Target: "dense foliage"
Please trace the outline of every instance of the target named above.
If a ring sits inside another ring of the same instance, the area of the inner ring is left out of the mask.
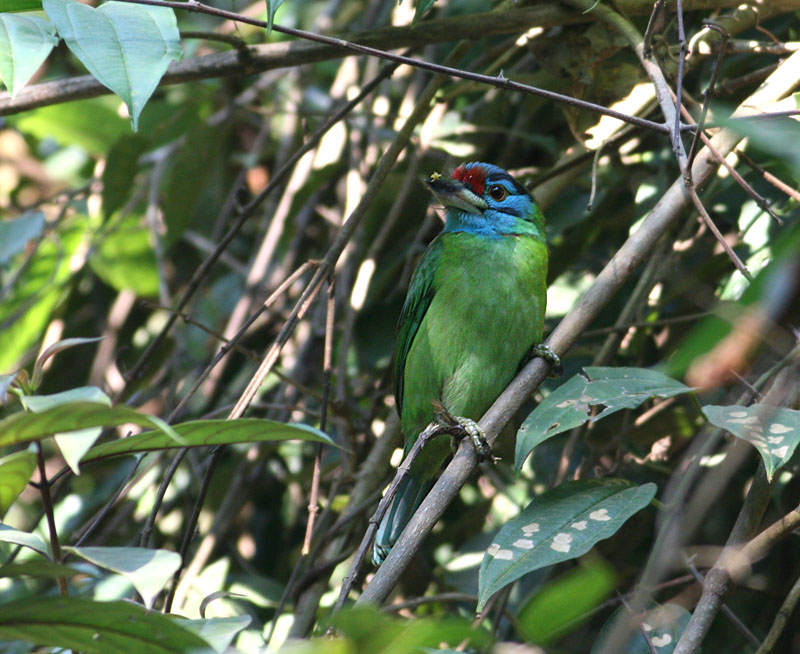
[[[797,446],[800,441],[800,222],[800,135],[795,88],[800,82],[800,1],[760,2],[758,12],[738,3],[567,0],[553,4],[479,0],[221,1],[172,9],[165,3],[6,0],[0,7],[0,146],[0,645],[3,651],[169,652],[218,651],[410,652],[415,651],[626,652],[798,652],[799,544],[792,532],[800,523]],[[442,225],[421,180],[467,161],[496,162],[526,184],[547,216],[550,262],[546,333],[563,363],[563,376],[549,379],[542,359],[524,362],[513,385],[481,422],[500,461],[479,464],[466,440],[423,506],[419,531],[405,534],[378,572],[354,555],[402,454],[390,372],[396,322],[416,259]],[[683,114],[676,132],[675,93]]]

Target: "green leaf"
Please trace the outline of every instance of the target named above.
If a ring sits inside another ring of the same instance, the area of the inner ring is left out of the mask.
[[[224,126],[210,126],[205,123],[200,123],[189,130],[180,148],[172,159],[170,171],[162,188],[164,198],[162,204],[164,222],[167,228],[164,243],[168,246],[179,241],[186,229],[192,224],[197,225],[196,213],[207,205],[211,199],[206,194],[208,186],[214,172],[214,166],[210,164],[219,157],[221,145],[224,141],[226,131]]]
[[[567,572],[548,584],[529,601],[524,606],[519,613],[518,620],[526,641],[546,645],[575,629],[591,616],[591,611],[601,603],[615,588],[617,581],[613,568],[599,557],[587,557],[579,566]]]
[[[67,349],[80,345],[99,342],[103,337],[77,337],[60,340],[47,347],[43,353],[38,357],[34,366],[31,385],[36,389],[41,383],[43,373],[44,365],[49,358]]]
[[[703,408],[703,413],[712,424],[728,431],[736,437],[746,441],[755,447],[763,458],[768,478],[771,480],[775,472],[789,461],[800,441],[800,411],[763,405],[745,407],[735,406],[707,406]]]
[[[194,633],[202,638],[211,645],[215,651],[221,654],[229,647],[235,636],[249,625],[252,619],[246,615],[232,617],[186,620],[176,620],[177,624],[183,628]]]
[[[42,7],[42,3],[41,0],[3,0],[1,7],[3,12],[41,11]]]
[[[668,603],[650,610],[642,620],[642,627],[650,639],[658,654],[672,654],[691,617],[690,613],[683,607],[676,604]],[[630,625],[631,617],[630,610],[623,606],[613,613],[603,626],[591,650],[591,654],[600,654],[607,651],[606,642],[616,623],[624,621]],[[638,628],[631,631],[626,645],[616,650],[621,654],[651,654],[652,650],[645,637]]]
[[[96,565],[121,575],[129,581],[141,596],[146,607],[150,609],[156,597],[180,566],[181,560],[177,553],[169,551],[130,547],[63,547],[65,549]]]
[[[37,16],[23,16],[0,12],[0,76],[8,89],[12,98],[19,92],[42,64],[58,41],[53,24]]]
[[[4,265],[15,255],[22,251],[30,240],[38,237],[42,232],[45,226],[44,215],[39,211],[27,212],[14,219],[0,221],[0,265]]]
[[[416,6],[415,14],[411,25],[415,25],[422,16],[432,7],[436,0],[418,0]]]
[[[131,116],[132,128],[136,130],[140,113],[154,91],[170,62],[180,60],[182,53],[175,15],[171,8],[108,2],[95,9],[74,0],[43,0],[45,12],[57,26],[59,34],[95,78],[119,96],[127,105]]]
[[[49,547],[43,540],[34,534],[18,530],[4,524],[0,523],[0,541],[11,543],[27,547],[44,555],[49,559],[51,555]]]
[[[94,256],[89,261],[92,269],[103,281],[116,290],[131,289],[138,297],[158,297],[158,275],[155,255],[151,244],[149,231],[141,225],[139,216],[132,214],[124,217],[116,229],[102,240]]]
[[[266,0],[267,14],[267,36],[271,33],[273,27],[274,19],[275,14],[280,6],[283,4],[284,0]]]
[[[124,134],[129,133],[129,124],[116,113],[120,102],[112,96],[99,97],[43,107],[8,118],[9,122],[17,127],[21,132],[30,134],[40,139],[54,140],[63,146],[76,145],[95,155],[104,156],[110,146]]]
[[[89,402],[102,404],[111,407],[111,399],[97,387],[80,387],[67,391],[50,395],[40,395],[24,396],[20,398],[22,405],[28,410],[34,413],[41,413],[51,408],[77,402]],[[92,427],[84,429],[53,434],[56,443],[66,462],[76,475],[80,474],[79,465],[81,458],[91,447],[102,431],[102,427]],[[62,349],[65,343],[61,341]]]
[[[22,450],[0,458],[0,519],[4,516],[9,507],[14,503],[19,495],[26,487],[36,466],[36,458],[33,452]]]
[[[133,187],[135,176],[139,169],[139,159],[148,147],[148,140],[139,135],[125,134],[116,142],[111,147],[108,153],[102,175],[102,196],[104,217],[108,218],[116,211],[124,206]]]
[[[519,429],[516,440],[515,465],[518,471],[530,453],[536,446],[555,435],[581,425],[590,420],[594,422],[623,409],[634,409],[652,397],[666,398],[689,392],[693,389],[654,370],[641,368],[585,367],[585,376],[576,375],[547,396],[529,415]],[[604,405],[605,409],[595,416],[590,418],[590,406]]]
[[[46,560],[38,559],[34,559],[21,563],[11,563],[0,566],[0,577],[42,577],[46,578],[65,577],[73,576],[82,572],[66,565],[56,564]]]
[[[536,498],[515,518],[502,527],[484,556],[479,577],[479,611],[494,593],[530,572],[549,565],[576,558],[588,551],[598,542],[616,533],[625,521],[648,504],[655,495],[656,485],[651,483],[638,486],[619,479],[569,481]]]
[[[110,427],[130,423],[145,427],[160,429],[164,434],[166,439],[172,439],[175,446],[182,445],[182,440],[174,430],[162,420],[154,416],[147,415],[127,406],[108,407],[103,404],[92,402],[74,402],[69,404],[54,407],[40,413],[16,413],[0,421],[0,446],[37,440],[59,433],[94,427]]]
[[[82,228],[67,228],[58,230],[58,239],[45,239],[40,243],[25,272],[0,304],[0,370],[15,369],[21,356],[38,341],[47,325],[51,322],[53,310],[64,294],[64,284],[78,272],[70,269],[70,262],[81,242],[85,233]]]
[[[129,602],[97,602],[70,597],[39,598],[4,603],[0,612],[0,640],[22,639],[39,645],[66,648],[91,654],[129,654],[133,652],[146,652],[150,654],[177,654],[209,652],[208,644],[198,636],[183,628],[175,621],[159,613],[151,612]]]
[[[293,440],[301,440],[324,443],[334,445],[333,441],[323,432],[305,425],[283,423],[266,419],[243,418],[235,420],[199,420],[174,425],[173,429],[180,435],[185,446],[192,447],[228,444],[247,442],[263,442]],[[184,446],[160,432],[152,431],[101,444],[91,449],[84,458],[84,462],[116,455],[131,454]]]

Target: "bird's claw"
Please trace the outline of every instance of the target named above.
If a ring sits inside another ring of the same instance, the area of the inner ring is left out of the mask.
[[[437,422],[447,428],[459,430],[451,435],[451,450],[455,453],[459,443],[465,436],[469,438],[480,460],[495,463],[501,459],[495,457],[482,429],[473,419],[453,415],[438,401],[433,401]]]
[[[550,364],[550,371],[548,375],[549,377],[554,378],[560,377],[563,373],[563,369],[560,358],[547,344],[538,344],[533,347],[531,351],[531,357],[540,357]]]

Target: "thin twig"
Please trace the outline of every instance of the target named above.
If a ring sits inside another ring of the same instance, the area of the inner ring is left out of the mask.
[[[699,144],[699,138],[703,130],[709,106],[711,95],[725,54],[725,50],[729,37],[729,33],[722,27],[710,21],[704,21],[704,25],[708,28],[720,34],[720,39],[717,48],[717,52],[712,65],[711,78],[706,88],[703,93],[703,102],[700,117],[698,121],[698,127],[694,134],[688,155],[688,166],[687,171],[690,176],[691,167]],[[686,116],[685,108],[682,108]]]
[[[280,187],[295,165],[304,155],[316,146],[325,134],[359,104],[386,78],[393,72],[398,64],[388,64],[371,80],[365,84],[353,99],[345,103],[329,117],[308,139],[273,175],[266,187],[244,207],[240,211],[238,218],[221,240],[215,250],[203,262],[194,273],[175,308],[176,313],[182,311],[201,284],[210,270],[247,221],[253,216],[266,198],[275,190]],[[116,402],[124,396],[130,384],[139,378],[147,362],[163,341],[177,319],[177,313],[170,315],[161,330],[148,345],[133,368],[127,374],[125,387],[115,396]]]
[[[408,473],[411,466],[429,440],[437,436],[448,433],[452,434],[456,428],[449,426],[443,426],[437,423],[431,423],[417,438],[408,454],[398,468],[392,481],[369,521],[369,525],[354,556],[352,563],[342,583],[339,596],[334,607],[334,612],[340,611],[357,577],[368,550],[373,541],[379,524],[395,495],[400,484]]]
[[[323,397],[321,409],[320,430],[324,432],[327,426],[327,410],[331,381],[331,364],[333,344],[333,337],[335,314],[335,284],[331,280],[328,285],[328,295],[326,317],[326,324],[323,361]],[[319,484],[323,446],[320,442],[316,448],[309,499],[308,509],[309,515],[301,553],[301,556],[307,556],[310,551],[312,534],[314,529],[314,523],[319,509],[318,500]]]
[[[537,96],[606,115],[656,132],[669,133],[671,128],[666,125],[625,114],[600,105],[567,96],[551,91],[512,81],[501,74],[497,76],[484,75],[433,63],[389,52],[343,39],[273,24],[272,29],[277,32],[361,54],[380,58],[447,76],[478,82],[484,84]],[[166,0],[120,0],[129,3],[165,7],[211,15],[264,28],[268,27],[266,22],[196,2],[177,2]],[[682,130],[691,131],[691,127],[683,126]]]
[[[62,556],[55,519],[53,502],[50,490],[51,485],[47,477],[46,470],[41,441],[36,441],[36,452],[37,462],[40,478],[38,487],[42,498],[42,502],[49,532],[50,542],[54,563],[59,564],[62,560]],[[57,581],[60,595],[65,596],[69,594],[66,577],[59,575]]]

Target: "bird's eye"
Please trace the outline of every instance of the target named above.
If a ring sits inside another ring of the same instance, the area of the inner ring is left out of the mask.
[[[508,193],[504,187],[500,185],[494,185],[489,188],[489,194],[492,199],[499,202],[503,200],[507,197]]]

